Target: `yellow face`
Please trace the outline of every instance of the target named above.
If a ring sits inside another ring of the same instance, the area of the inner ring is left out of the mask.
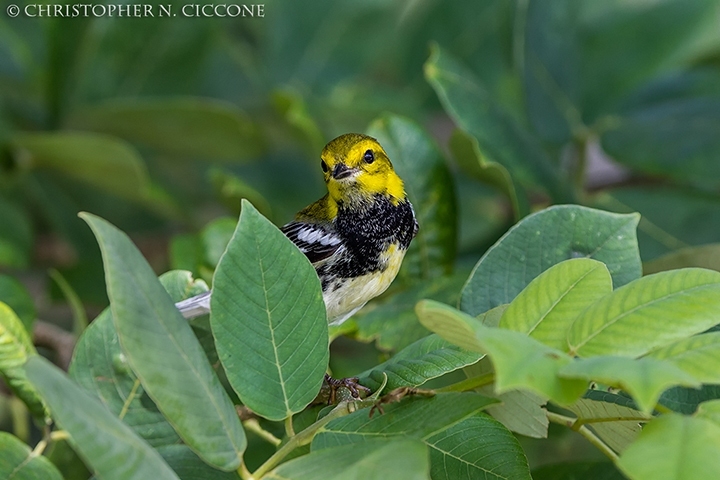
[[[359,134],[345,134],[331,141],[324,149],[321,155],[321,165],[331,198],[337,202],[348,202],[365,197],[381,194],[389,196],[394,204],[401,200],[405,197],[402,180],[396,174],[386,153],[378,142],[374,138]]]

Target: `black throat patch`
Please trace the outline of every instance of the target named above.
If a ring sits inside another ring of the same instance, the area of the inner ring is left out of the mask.
[[[418,227],[411,204],[406,200],[400,201],[397,205],[393,205],[389,198],[383,195],[375,195],[371,201],[359,208],[348,209],[339,204],[338,214],[335,220],[335,231],[343,238],[343,243],[350,254],[344,259],[331,267],[333,273],[340,277],[351,278],[386,269],[380,260],[381,254],[393,243],[397,243],[400,249],[406,250],[417,232]]]

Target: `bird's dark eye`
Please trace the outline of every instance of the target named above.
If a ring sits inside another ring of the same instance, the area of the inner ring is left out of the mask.
[[[364,157],[363,158],[366,163],[371,164],[375,159],[374,154],[372,150],[368,150],[364,153]]]
[[[321,160],[321,167],[324,173],[328,172],[328,167],[325,161],[323,160]]]

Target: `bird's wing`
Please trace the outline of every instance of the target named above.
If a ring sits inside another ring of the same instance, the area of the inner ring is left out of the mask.
[[[333,230],[331,226],[317,223],[312,223],[300,221],[293,221],[282,227],[281,230],[308,258],[310,262],[314,264],[330,257],[342,246],[342,240]]]

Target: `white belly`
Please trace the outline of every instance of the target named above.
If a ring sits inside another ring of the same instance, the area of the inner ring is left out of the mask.
[[[406,251],[397,247],[397,245],[391,245],[388,250],[381,258],[387,266],[385,270],[375,272],[362,276],[343,280],[342,286],[336,289],[328,288],[323,297],[327,308],[328,322],[332,325],[338,325],[349,318],[370,300],[383,293],[390,285],[397,275]]]

